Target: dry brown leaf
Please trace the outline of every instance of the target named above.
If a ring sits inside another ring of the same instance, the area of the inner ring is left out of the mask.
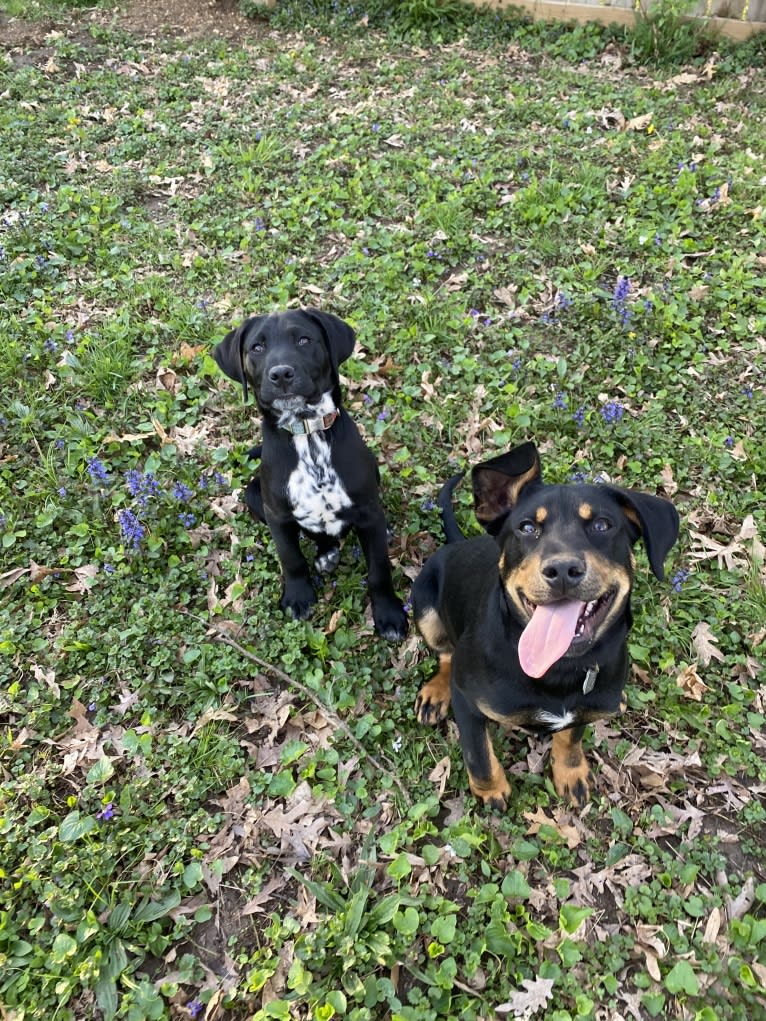
[[[699,675],[695,664],[691,664],[683,669],[677,676],[676,681],[677,685],[684,693],[688,697],[696,701],[701,701],[707,686],[703,682]]]
[[[429,774],[428,779],[432,782],[438,784],[438,795],[440,799],[444,795],[451,772],[451,760],[449,756],[446,756],[437,763]]]
[[[663,487],[668,497],[672,496],[677,492],[678,486],[674,478],[672,467],[668,464],[665,464],[660,472],[663,482]]]
[[[522,983],[524,989],[512,993],[508,1002],[495,1007],[497,1014],[510,1014],[516,1018],[526,1021],[540,1010],[545,1010],[553,995],[554,980],[538,978],[533,980],[525,979]]]
[[[708,918],[702,938],[703,942],[713,944],[716,942],[722,923],[722,915],[720,910],[716,905],[712,910]]]
[[[517,287],[511,285],[507,285],[495,289],[493,293],[495,298],[503,304],[512,309],[515,308],[516,300]]]
[[[55,679],[55,671],[52,669],[45,670],[37,664],[32,664],[32,671],[35,678],[39,681],[43,681],[53,693],[57,700],[60,696],[60,688]]]
[[[693,647],[699,663],[702,667],[707,667],[713,659],[720,661],[724,661],[724,655],[717,647],[718,638],[713,633],[707,621],[700,621],[696,626],[691,637]]]
[[[13,584],[30,571],[30,568],[14,568],[0,575],[0,588],[6,588]]]
[[[243,916],[263,912],[272,899],[272,895],[278,890],[283,890],[284,886],[284,879],[282,875],[277,875],[268,880],[258,893],[246,903],[240,912]]]
[[[163,389],[172,394],[176,393],[179,386],[179,382],[177,374],[171,369],[161,368],[157,370],[155,378],[158,389]]]
[[[626,130],[642,131],[649,127],[653,119],[653,113],[650,112],[630,119],[626,122],[625,127]]]

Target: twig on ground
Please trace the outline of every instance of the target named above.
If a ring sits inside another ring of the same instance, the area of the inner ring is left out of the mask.
[[[201,617],[181,608],[180,612],[206,625],[216,640],[228,645],[245,658],[253,662],[265,672],[283,683],[296,689],[319,709],[350,741],[363,758],[367,759],[375,768],[388,777],[397,788],[407,804],[411,805],[411,799],[396,775],[392,764],[385,765],[377,757],[367,750],[351,731],[347,724],[308,687],[275,665],[264,660],[250,651],[215,625]]]

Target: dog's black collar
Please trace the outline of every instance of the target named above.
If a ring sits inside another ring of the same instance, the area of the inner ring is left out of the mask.
[[[288,424],[282,425],[281,428],[295,436],[307,435],[307,436],[319,431],[325,431],[330,428],[339,416],[339,411],[335,409],[325,415],[312,418],[302,419],[295,419]]]

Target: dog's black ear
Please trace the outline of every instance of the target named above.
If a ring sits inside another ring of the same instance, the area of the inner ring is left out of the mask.
[[[333,314],[312,308],[304,310],[305,314],[319,325],[323,332],[326,340],[334,372],[337,377],[339,365],[344,361],[349,358],[354,349],[356,337],[354,331],[348,323]]]
[[[236,329],[229,332],[221,342],[215,346],[212,352],[213,357],[223,372],[230,378],[242,384],[245,403],[248,396],[248,382],[245,371],[244,362],[244,338],[251,328],[259,324],[267,316],[259,315],[247,319]]]
[[[680,523],[679,515],[675,508],[668,500],[649,494],[609,487],[611,494],[615,497],[634,532],[632,537],[634,542],[639,538],[643,538],[652,571],[657,579],[662,580],[664,576],[664,562],[669,551],[678,538]]]
[[[505,517],[516,504],[523,489],[532,482],[542,482],[541,466],[537,449],[533,442],[526,442],[501,455],[475,466],[472,471],[472,481],[475,513],[481,525],[492,535],[497,535]]]

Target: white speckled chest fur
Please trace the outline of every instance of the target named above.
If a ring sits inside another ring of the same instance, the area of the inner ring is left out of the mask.
[[[323,434],[319,433],[308,436],[294,436],[293,441],[299,462],[289,477],[287,487],[287,494],[295,519],[304,530],[336,536],[340,535],[345,526],[345,521],[339,516],[341,511],[352,506],[352,502],[332,464],[329,445]]]

